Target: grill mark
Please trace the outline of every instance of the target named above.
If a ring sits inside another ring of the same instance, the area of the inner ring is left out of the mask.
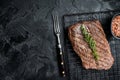
[[[99,65],[98,66],[100,65],[106,67],[108,67],[113,64],[113,60],[112,56],[108,55],[110,57],[105,57],[103,54],[102,56],[98,56],[100,57],[99,61]],[[111,59],[112,59],[112,60],[111,61]]]
[[[109,50],[110,50],[110,47],[108,46],[105,47],[103,46],[104,47],[100,46],[101,44],[98,45],[97,43],[96,48],[98,52],[98,54],[101,53],[104,55],[109,56],[111,54]]]
[[[96,65],[94,58],[86,57],[85,58],[83,54],[80,54],[80,56],[82,60],[82,62],[86,63],[88,66],[89,64],[89,68],[91,65]],[[85,64],[83,65],[86,66]]]
[[[75,41],[74,45],[75,44],[78,43],[76,44],[86,45],[84,46],[88,47],[88,44],[83,40],[78,39],[76,38],[75,40],[75,38],[71,40]],[[76,43],[76,41],[77,41],[77,42]]]
[[[106,49],[109,49],[107,47],[102,45],[99,43],[97,43],[96,46],[97,50],[102,49],[100,50],[106,52]]]
[[[78,39],[72,39],[72,41],[74,41],[72,44],[74,47],[76,44],[83,45],[87,48],[88,48],[88,46],[85,42],[85,44],[81,42],[84,42]],[[77,42],[76,43],[76,41],[77,41]]]
[[[79,34],[74,33],[70,35],[74,37],[79,37],[83,38],[83,36],[82,36],[78,33]]]
[[[95,41],[99,43],[100,43],[105,46],[106,44],[105,45],[106,40],[103,41],[103,40],[98,37],[94,35],[95,36],[92,36]]]
[[[112,64],[108,64],[110,63],[104,60],[99,60],[98,64],[99,63],[98,67],[99,66],[101,66],[105,68],[106,67],[108,67]]]
[[[103,32],[102,26],[99,21],[95,21],[91,22],[91,25],[94,25],[95,31],[96,29],[100,31],[101,34],[102,32],[102,34],[105,38],[104,30]]]
[[[93,63],[95,62],[91,60],[90,62],[85,56],[84,58],[82,54],[80,55],[82,62],[83,62],[90,66],[91,64],[96,65]],[[85,64],[84,66],[86,66]]]
[[[98,33],[96,33],[95,29],[96,30],[95,28],[96,27],[91,24],[92,25],[88,26],[88,28],[90,31],[91,35],[95,37],[95,36],[99,39],[101,40],[105,40],[103,35],[98,35]],[[91,28],[92,27],[94,28]],[[97,37],[97,36],[98,36],[99,37]]]
[[[96,65],[95,61],[92,55],[91,55],[91,53],[89,54],[91,57],[87,57],[88,55],[86,56],[85,52],[80,52],[80,56],[82,60],[82,63],[84,61],[86,62],[86,64],[89,64],[90,67],[91,65]],[[76,50],[79,51],[79,50]],[[88,53],[87,54],[88,54]]]
[[[76,25],[75,23],[72,27],[68,28],[73,32],[76,33],[80,33],[82,32],[77,28],[80,28],[80,25],[82,24],[78,23]],[[75,26],[77,27],[74,27]],[[79,31],[80,31],[80,32],[79,32]]]
[[[98,36],[98,37],[100,40],[102,39],[102,40],[105,40],[104,36],[103,36],[104,34],[103,35],[98,35],[102,33],[96,33],[96,30],[98,30],[97,27],[95,27],[96,26],[96,24],[93,24],[93,22],[91,22],[91,24],[88,23],[89,24],[89,26],[87,26],[89,30],[92,35],[92,36],[95,36],[95,35]],[[102,30],[99,30],[99,32]],[[93,25],[94,25],[94,26]],[[97,26],[98,26],[98,25]],[[91,27],[92,27],[92,28]],[[96,34],[95,34],[96,33]]]
[[[108,59],[110,58],[107,58],[103,57],[105,58],[100,58],[100,60],[98,61],[105,63],[103,64],[107,64],[108,67],[112,62]]]
[[[104,62],[100,62],[99,60],[97,67],[103,69],[109,66],[107,66],[107,64],[106,66]]]
[[[90,49],[85,47],[87,50],[86,50],[80,47],[82,46],[79,45],[77,43],[75,49],[77,46],[77,48],[80,53],[84,53],[84,55],[87,51],[88,54],[86,55],[91,57],[92,56],[88,53],[91,53],[91,50]],[[80,52],[78,48],[82,49],[81,50]]]
[[[110,52],[109,55],[107,55],[107,58],[106,55],[100,55],[101,58],[102,60],[104,58],[104,60],[108,61],[108,62],[112,62],[111,59],[114,59],[112,58],[112,55],[110,55]],[[109,56],[109,57],[108,56]]]
[[[109,50],[110,49],[109,45],[106,45],[102,43],[96,39],[96,47],[97,47],[105,51],[107,48]],[[106,41],[105,43],[107,43]]]
[[[92,55],[90,54],[92,53],[87,53],[87,56],[85,51],[84,53],[84,50],[80,49],[79,49],[75,47],[75,50],[78,55],[80,52],[80,57],[84,59],[85,61],[93,63],[92,62],[93,58],[94,59]],[[77,47],[79,47],[78,44]]]
[[[100,59],[100,61],[103,61],[110,62],[109,58],[107,58],[104,56],[103,58],[103,55]]]
[[[106,56],[109,56],[109,53],[107,53],[99,49],[98,51],[97,49],[97,52],[99,56],[104,56],[102,57]]]
[[[97,22],[95,21],[92,23],[99,29],[102,34],[106,37],[102,28],[102,26],[98,20]],[[98,25],[97,26],[97,24],[98,24]]]
[[[88,65],[89,65],[88,61],[90,60],[85,56],[87,55],[81,54],[78,55],[81,57],[82,62],[84,62]],[[76,51],[76,50],[75,49],[75,51]],[[77,51],[78,51],[78,50],[77,49]]]
[[[70,34],[72,38],[71,39],[75,41],[72,41],[76,43],[76,39],[78,42],[77,43],[84,45],[87,47],[88,45],[86,41],[84,40],[82,35],[76,34],[72,35],[74,34]]]
[[[92,55],[91,54],[90,52],[89,55],[86,56],[86,53],[81,53],[81,56],[86,62],[93,63],[94,59]],[[87,52],[87,54],[88,54],[88,53]]]
[[[99,33],[98,34],[95,30],[94,32],[96,32],[92,34],[94,35],[91,36],[96,37],[104,42],[105,41],[106,41],[105,37]]]
[[[82,34],[80,30],[79,32],[77,31],[71,30],[72,33],[77,34]]]
[[[106,52],[107,48],[106,49],[102,47],[97,44],[96,43],[96,47],[97,51],[101,51],[105,53]],[[106,55],[107,54],[105,54],[105,55]]]

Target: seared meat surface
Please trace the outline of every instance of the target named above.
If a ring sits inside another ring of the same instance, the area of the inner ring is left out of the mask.
[[[74,50],[78,55],[81,59],[82,60],[82,64],[85,69],[95,69],[100,70],[104,69],[105,70],[110,69],[114,62],[114,60],[110,50],[110,47],[106,38],[105,34],[99,21],[97,20],[93,20],[95,21],[87,21],[79,22],[69,27],[68,32],[69,38],[73,47]],[[81,30],[80,28],[84,23],[85,27],[95,41],[96,43],[96,51],[98,56],[99,56],[98,60],[95,60],[95,59],[92,53],[93,53],[89,45],[85,40]]]

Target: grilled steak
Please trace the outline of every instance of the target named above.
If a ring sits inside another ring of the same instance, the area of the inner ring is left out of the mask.
[[[106,41],[106,37],[101,25],[99,21],[97,20],[93,20],[95,21],[87,21],[79,22],[69,27],[68,32],[69,38],[73,47],[74,51],[77,53],[80,58],[81,58],[83,67],[85,67],[85,69],[95,69],[100,70],[104,69],[105,70],[110,69],[113,64],[114,60],[110,50],[110,47],[107,40]],[[89,45],[85,40],[81,30],[80,28],[84,23],[85,27],[94,40],[95,40],[96,44],[96,51],[98,56],[99,56],[98,60],[95,60],[95,59],[92,53],[93,53]]]

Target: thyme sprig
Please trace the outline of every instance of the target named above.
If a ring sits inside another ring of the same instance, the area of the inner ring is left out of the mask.
[[[96,41],[95,41],[87,30],[84,24],[82,24],[80,28],[85,40],[88,44],[92,51],[92,53],[94,57],[95,60],[98,60],[99,57],[96,50]]]

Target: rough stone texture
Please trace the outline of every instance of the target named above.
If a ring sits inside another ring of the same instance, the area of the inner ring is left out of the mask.
[[[51,14],[55,12],[53,11],[58,11],[60,15],[59,14],[61,22],[61,29],[62,27],[62,16],[65,14],[89,12],[102,11],[107,10],[118,9],[120,4],[119,0],[83,0],[33,0],[0,0],[0,80],[64,80],[64,79],[60,77],[58,67],[57,61],[56,44],[55,45],[56,40],[55,36],[53,32],[53,24]]]

